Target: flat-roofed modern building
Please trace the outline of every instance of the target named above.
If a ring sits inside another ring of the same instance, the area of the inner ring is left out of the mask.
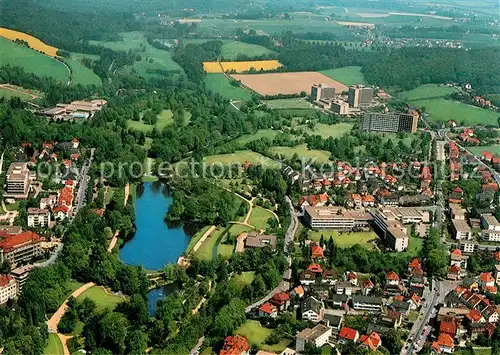
[[[335,88],[324,84],[314,84],[311,88],[311,96],[312,100],[316,101],[320,101],[322,99],[330,99],[335,97]]]
[[[313,328],[307,328],[298,333],[296,337],[296,349],[298,352],[306,350],[305,349],[306,342],[312,345],[316,348],[319,348],[326,344],[332,334],[332,328],[329,327],[322,324],[318,324]]]
[[[3,197],[6,198],[10,198],[25,199],[28,197],[30,186],[29,171],[26,163],[20,162],[13,162],[9,167],[7,172],[6,179],[6,188]]]
[[[409,132],[414,133],[417,131],[418,123],[418,117],[409,114],[399,113],[367,113],[364,115],[362,128],[364,131],[387,132],[393,133],[402,132]]]
[[[395,251],[401,252],[407,249],[409,245],[409,238],[406,232],[406,228],[397,222],[398,224],[394,226],[387,229],[385,237],[385,242],[386,246]]]
[[[470,240],[472,237],[472,231],[470,227],[466,221],[464,220],[457,219],[453,219],[452,221],[453,229],[455,235],[455,239],[460,240]]]
[[[349,87],[348,98],[348,102],[352,107],[356,108],[360,107],[362,108],[367,107],[371,105],[373,100],[373,88],[362,85],[353,85]]]
[[[349,105],[347,102],[340,100],[335,100],[331,102],[331,111],[339,115],[348,115],[349,113]]]
[[[486,241],[493,242],[500,242],[500,224],[496,217],[492,215],[481,215],[481,224],[483,228],[481,232],[481,238]]]
[[[28,227],[45,227],[49,225],[51,221],[51,215],[49,210],[47,209],[33,208],[28,208],[27,210],[28,218],[27,223]]]
[[[320,207],[306,206],[304,217],[306,222],[314,229],[331,229],[343,231],[350,231],[356,228],[367,228],[372,220],[372,216],[368,213],[351,210],[346,210],[345,208],[336,206],[324,206]]]
[[[23,286],[26,282],[28,278],[29,274],[33,268],[33,265],[29,264],[13,269],[10,274],[18,282],[19,290],[20,291],[22,291]]]

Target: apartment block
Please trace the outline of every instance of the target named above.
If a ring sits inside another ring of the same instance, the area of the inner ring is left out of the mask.
[[[28,227],[46,227],[50,224],[51,220],[51,215],[49,210],[47,209],[33,208],[28,208],[27,212],[28,216],[28,220],[27,223]]]
[[[31,231],[26,231],[18,234],[4,234],[5,236],[0,242],[0,264],[7,260],[14,267],[21,263],[28,262],[41,254],[41,237],[37,234]]]
[[[417,131],[418,121],[418,117],[409,114],[399,113],[390,113],[386,114],[380,113],[367,113],[364,115],[362,128],[364,131],[387,132],[397,133],[398,132],[409,132],[414,133]]]
[[[311,87],[311,96],[312,100],[316,101],[320,101],[322,99],[327,99],[334,98],[335,96],[335,88],[333,87],[328,86],[324,84],[316,84]]]
[[[356,108],[360,107],[361,108],[367,107],[371,105],[373,98],[373,88],[369,87],[366,87],[362,85],[353,85],[349,87],[348,98],[348,102],[352,107]]]
[[[13,299],[17,297],[18,293],[18,288],[17,283],[14,278],[8,275],[4,274],[0,274],[0,305],[2,305],[6,303],[9,299]]]
[[[468,224],[465,220],[456,219],[452,219],[452,227],[455,237],[456,240],[470,240],[472,237],[472,231]]]
[[[19,291],[22,291],[22,289],[28,278],[29,274],[33,268],[33,265],[29,264],[11,270],[10,276],[11,276],[17,281],[19,289]]]
[[[333,100],[331,104],[331,111],[339,115],[348,115],[349,113],[349,105],[347,102],[340,100]]]
[[[304,217],[306,222],[314,229],[332,229],[342,231],[350,231],[356,228],[368,228],[371,221],[372,221],[372,217],[369,213],[350,210],[346,210],[345,208],[336,206],[328,206],[318,207],[306,206]]]
[[[481,237],[484,241],[495,242],[500,242],[500,224],[496,218],[492,215],[481,215],[481,225],[483,229],[481,232]]]
[[[26,199],[28,196],[30,187],[29,172],[27,165],[27,163],[19,162],[14,162],[9,166],[6,177],[6,182],[5,191],[3,197],[5,198],[9,198]]]
[[[308,343],[312,345],[316,348],[319,348],[326,344],[332,334],[332,328],[329,327],[322,324],[318,324],[313,328],[307,328],[298,333],[296,337],[296,348],[297,352],[305,351],[305,345]]]

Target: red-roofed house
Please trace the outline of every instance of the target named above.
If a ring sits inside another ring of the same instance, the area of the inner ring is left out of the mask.
[[[485,321],[483,317],[479,311],[475,309],[471,309],[465,316],[469,321],[472,324],[480,323],[484,323]]]
[[[53,211],[54,213],[55,218],[59,220],[63,220],[69,216],[69,207],[65,205],[59,205],[55,207]]]
[[[356,273],[351,271],[346,273],[346,280],[350,282],[353,286],[357,286],[358,284],[358,277]]]
[[[323,271],[322,266],[316,263],[311,263],[309,267],[308,266],[308,270],[314,273],[322,273]]]
[[[279,311],[283,311],[287,309],[289,307],[290,303],[290,297],[288,293],[286,292],[282,292],[278,293],[275,293],[271,299],[270,300],[271,303],[277,307]]]
[[[319,245],[315,243],[311,245],[311,258],[314,259],[320,259],[324,258],[324,252],[323,248]]]
[[[367,194],[362,197],[362,202],[363,206],[368,207],[373,207],[375,204],[375,198],[373,195]]]
[[[248,350],[250,349],[248,341],[246,338],[240,335],[236,335],[234,336],[229,336],[225,338],[224,344],[219,354],[222,355],[239,355],[248,354]]]
[[[382,343],[381,338],[379,334],[375,332],[373,332],[369,335],[363,335],[359,340],[361,344],[360,346],[366,347],[367,348],[372,351],[376,351],[381,345]]]
[[[453,353],[454,351],[454,343],[453,339],[449,334],[445,333],[441,333],[438,338],[438,340],[432,343],[432,349],[438,353],[438,354],[445,353]]]
[[[491,293],[496,294],[497,291],[495,285],[495,280],[491,273],[487,272],[484,272],[480,274],[479,281],[479,285],[482,290],[486,292],[490,292]]]
[[[422,270],[421,264],[418,258],[413,258],[409,264],[408,265],[408,271],[411,275],[415,269],[420,271],[421,270]]]
[[[299,285],[295,287],[291,292],[293,296],[299,296],[297,297],[302,298],[304,295],[304,290],[302,286],[303,285]]]
[[[414,293],[410,298],[408,301],[410,304],[410,309],[415,310],[416,310],[420,307],[422,303],[420,298],[418,295]]]
[[[17,297],[18,291],[18,286],[16,280],[12,277],[8,275],[4,274],[0,274],[0,305],[2,305],[6,303],[9,299],[13,299]]]
[[[362,284],[362,293],[364,296],[368,296],[371,292],[373,290],[374,286],[373,282],[369,279],[365,279]]]
[[[400,278],[398,274],[393,271],[391,271],[386,274],[386,285],[389,286],[394,286],[399,284]]]
[[[30,261],[41,254],[41,249],[40,247],[41,239],[39,235],[31,231],[27,231],[17,234],[7,234],[0,242],[0,264],[8,260],[12,266],[16,266],[19,263]]]
[[[450,266],[447,273],[447,277],[449,280],[453,280],[455,281],[459,279],[460,277],[461,269],[459,265],[458,265],[455,264]]]
[[[440,333],[444,333],[448,334],[453,337],[456,335],[457,329],[457,325],[453,322],[444,322],[444,321],[440,323]]]
[[[482,161],[483,160],[490,162],[493,158],[493,154],[490,152],[486,151],[482,151],[481,154]]]
[[[267,302],[263,304],[258,308],[258,316],[261,317],[269,317],[276,318],[278,314],[278,309],[272,304],[268,302]]]
[[[359,338],[359,333],[357,330],[347,327],[342,327],[339,334],[339,342],[344,343],[344,344],[350,341],[353,342],[357,342]]]

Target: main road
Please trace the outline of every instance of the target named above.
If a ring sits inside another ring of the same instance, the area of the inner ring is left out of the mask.
[[[85,196],[87,189],[89,178],[88,174],[93,161],[94,156],[95,148],[90,148],[90,156],[86,163],[82,167],[78,183],[79,185],[77,193],[75,200],[76,204],[72,214],[75,217],[81,209],[85,204],[86,196]]]

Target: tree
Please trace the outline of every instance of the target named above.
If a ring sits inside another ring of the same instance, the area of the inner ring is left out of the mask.
[[[147,343],[148,338],[146,333],[139,329],[135,329],[127,333],[125,340],[126,348],[125,353],[133,355],[141,355],[146,353]]]
[[[68,308],[62,317],[58,325],[58,331],[62,333],[67,334],[72,333],[75,329],[78,318],[77,312],[72,308]]]
[[[114,312],[106,312],[99,321],[100,339],[104,348],[108,349],[112,351],[112,353],[123,353],[125,349],[125,338],[127,334],[128,322],[126,318],[120,313]]]
[[[400,332],[394,329],[391,329],[391,330],[384,334],[383,337],[383,342],[384,346],[388,349],[391,354],[398,354],[400,353],[402,348],[402,344],[403,344]]]

